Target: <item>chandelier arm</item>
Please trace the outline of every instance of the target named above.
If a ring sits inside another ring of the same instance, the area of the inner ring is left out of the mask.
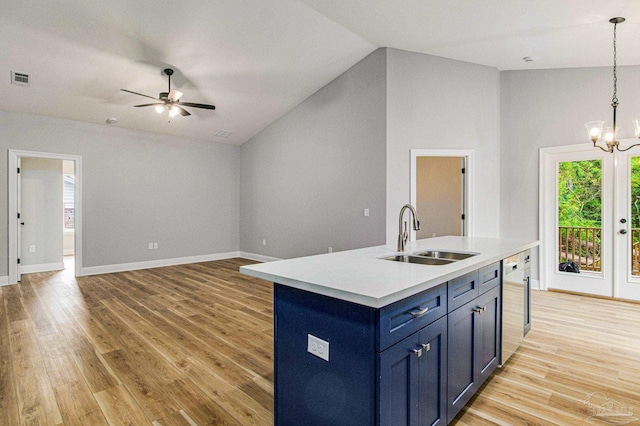
[[[605,152],[612,153],[614,148],[610,147],[607,149],[604,148],[599,145],[597,145],[594,141],[594,147],[596,147],[600,149]],[[640,144],[635,144],[638,145]]]
[[[631,145],[624,149],[620,149],[618,146],[617,149],[618,151],[623,152],[627,151],[632,148],[636,146],[640,146],[640,143],[636,143],[636,144]]]

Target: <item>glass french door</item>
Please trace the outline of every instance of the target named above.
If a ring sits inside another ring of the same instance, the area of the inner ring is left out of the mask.
[[[541,262],[543,287],[640,301],[640,153],[612,153],[599,152],[592,147],[581,150],[574,146],[541,150],[541,235],[543,255]]]
[[[612,228],[615,238],[616,267],[614,271],[614,297],[633,300],[640,300],[640,152],[630,152],[616,153],[614,157],[616,172],[616,216]]]

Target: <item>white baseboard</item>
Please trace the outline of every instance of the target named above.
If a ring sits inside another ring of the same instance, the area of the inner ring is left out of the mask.
[[[73,249],[64,249],[63,252],[63,256],[71,256],[75,255],[75,250]]]
[[[281,260],[278,258],[238,251],[224,253],[176,258],[137,262],[118,264],[89,267],[83,267],[81,271],[82,276],[94,275],[121,272],[170,266],[185,264],[204,262],[227,259],[239,257],[262,262],[267,262]]]
[[[186,264],[204,262],[240,257],[240,252],[228,252],[223,253],[176,258],[127,263],[89,267],[83,267],[81,271],[81,276],[103,274],[130,271],[134,270],[147,269]]]
[[[30,265],[19,265],[20,270],[21,274],[37,273],[44,272],[63,270],[65,269],[63,262],[57,262],[55,263],[42,264]]]
[[[3,286],[10,285],[9,282],[9,277],[7,276],[0,276],[0,286]]]
[[[245,252],[238,252],[238,257],[239,257],[251,260],[263,262],[270,262],[274,261],[281,260],[280,258],[271,257],[262,255]]]

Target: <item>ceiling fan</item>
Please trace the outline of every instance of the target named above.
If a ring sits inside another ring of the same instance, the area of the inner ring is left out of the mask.
[[[168,76],[168,92],[160,92],[158,98],[124,89],[121,89],[122,91],[153,99],[159,102],[136,105],[133,107],[142,107],[155,106],[156,112],[161,113],[165,111],[168,111],[170,117],[174,117],[178,115],[187,116],[192,115],[182,107],[184,106],[214,110],[216,106],[206,104],[186,102],[180,102],[183,93],[177,90],[171,88],[171,76],[174,72],[174,69],[167,68],[162,71],[163,73]]]

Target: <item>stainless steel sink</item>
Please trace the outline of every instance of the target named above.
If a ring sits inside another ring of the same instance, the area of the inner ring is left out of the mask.
[[[383,258],[385,260],[407,263],[412,263],[428,265],[445,265],[477,255],[480,253],[472,253],[456,252],[433,250],[428,251],[416,253],[400,254]]]
[[[444,265],[449,264],[454,262],[455,260],[444,259],[425,257],[409,255],[397,255],[388,257],[382,259],[387,260],[408,263],[412,263],[428,265]]]
[[[461,260],[478,255],[480,253],[466,253],[460,252],[440,251],[433,250],[417,253],[412,253],[411,256],[420,256],[432,258],[452,260],[453,261]]]

